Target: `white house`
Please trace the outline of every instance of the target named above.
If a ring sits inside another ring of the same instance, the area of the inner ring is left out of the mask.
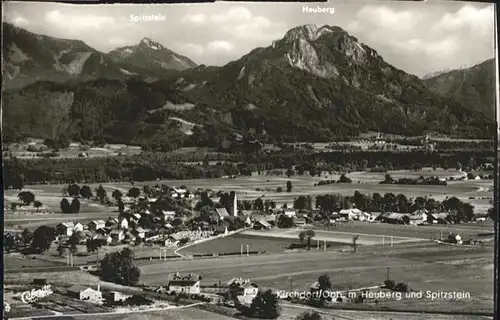
[[[106,226],[106,224],[104,220],[93,220],[95,221],[91,221],[88,225],[90,231],[91,230],[95,231],[101,228],[105,228]]]
[[[342,220],[349,221],[354,220],[355,215],[352,209],[343,209],[339,211],[339,215]]]
[[[67,290],[69,294],[79,298],[81,300],[88,301],[94,303],[102,303],[103,300],[102,293],[100,290],[100,285],[97,286],[97,290],[95,290],[90,287],[85,287],[78,285],[74,285]]]
[[[174,211],[162,211],[164,219],[164,221],[170,221],[174,219],[176,214]]]
[[[136,229],[132,230],[132,234],[135,236],[140,238],[143,239],[145,238],[145,230],[141,227],[137,227]]]
[[[120,301],[124,301],[128,298],[132,296],[118,291],[111,291],[107,294],[106,294],[112,301],[116,302]]]
[[[124,230],[128,229],[129,225],[129,223],[127,219],[121,219],[121,221],[119,223],[120,228]]]
[[[247,304],[251,304],[253,300],[257,295],[259,291],[259,290],[258,286],[254,283],[248,282],[245,283],[240,285],[237,289],[237,297],[241,304],[242,303]]]
[[[80,223],[76,223],[73,228],[73,232],[79,232],[84,230],[84,226]]]
[[[184,198],[187,191],[186,189],[173,187],[172,190],[173,188],[173,193],[175,193],[177,197]],[[172,196],[174,197],[173,194]]]
[[[284,213],[285,216],[292,218],[296,216],[296,211],[292,210],[285,210]]]
[[[115,244],[120,242],[123,241],[124,237],[124,233],[123,230],[114,230],[110,233],[109,237],[110,236],[112,240],[112,243],[116,243]]]
[[[73,222],[63,222],[56,226],[56,234],[59,235],[70,236],[73,234],[73,230],[75,226]]]
[[[190,294],[196,294],[200,293],[200,281],[198,280],[171,280],[168,285],[169,291],[172,292]]]
[[[220,220],[222,220],[227,217],[229,217],[229,214],[226,208],[216,208],[216,213]]]

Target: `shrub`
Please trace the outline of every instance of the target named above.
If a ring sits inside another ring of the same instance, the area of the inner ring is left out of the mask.
[[[384,283],[385,288],[392,290],[395,288],[395,281],[393,280],[387,279],[389,280],[385,280]]]
[[[395,286],[394,290],[400,292],[408,292],[408,285],[404,283],[399,283]]]

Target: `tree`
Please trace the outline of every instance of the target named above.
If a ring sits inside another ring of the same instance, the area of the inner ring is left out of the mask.
[[[22,242],[27,245],[28,244],[32,241],[33,237],[33,233],[32,233],[26,228],[22,231],[21,236]]]
[[[350,183],[353,181],[344,174],[341,174],[341,175],[338,181],[340,183]]]
[[[71,184],[73,185],[69,185],[67,189],[68,195],[72,197],[78,197],[80,194],[80,190],[81,190],[80,186],[76,184]]]
[[[277,187],[276,192],[280,193],[281,192],[283,191],[282,187]]]
[[[133,252],[129,248],[125,248],[120,251],[107,254],[101,262],[100,267],[100,275],[103,280],[125,285],[133,285],[137,283],[141,274],[139,269],[133,263]]]
[[[279,228],[289,228],[293,227],[294,223],[293,218],[290,217],[285,215],[280,215],[277,220],[277,224]]]
[[[309,195],[309,197],[304,196],[300,196],[294,200],[294,208],[299,210],[308,209],[308,210],[312,209],[312,199]]]
[[[315,235],[315,234],[314,230],[310,229],[309,229],[305,231],[305,235],[307,239],[308,250],[310,250],[311,246],[311,240]]]
[[[80,202],[78,198],[74,198],[70,206],[71,213],[79,213],[80,209]]]
[[[13,249],[16,245],[16,242],[14,236],[11,234],[5,234],[3,238],[3,246],[7,252],[8,252]]]
[[[353,251],[355,254],[357,247],[357,241],[359,237],[359,235],[355,235],[352,240]]]
[[[112,193],[112,198],[113,198],[118,201],[122,199],[123,195],[119,190],[115,189]]]
[[[295,176],[295,171],[292,169],[288,169],[286,172],[286,176],[289,177],[293,176],[294,174]]]
[[[315,311],[311,311],[311,312],[306,311],[296,317],[295,320],[322,320],[322,318],[320,314]]]
[[[71,213],[72,211],[71,205],[67,199],[65,198],[63,198],[60,203],[60,207],[62,212],[65,213]]]
[[[92,191],[90,187],[86,185],[84,185],[80,190],[80,194],[82,198],[86,199],[90,199],[93,196]]]
[[[100,239],[88,239],[86,242],[86,246],[87,252],[91,253],[96,252],[97,256],[96,260],[98,263],[99,259],[99,249],[104,245],[104,241]]]
[[[59,254],[59,256],[62,256],[65,251],[66,251],[66,247],[61,244],[59,244],[57,248],[58,249],[56,249]]]
[[[289,179],[287,182],[287,187],[286,185],[287,189],[287,192],[291,192],[292,190],[292,183]]]
[[[26,205],[28,205],[34,202],[35,200],[35,195],[31,192],[27,191],[23,191],[18,194],[18,196],[19,200],[23,202]]]
[[[106,191],[102,186],[103,185],[99,185],[99,186],[96,191],[96,194],[98,198],[101,202],[103,202],[107,196],[107,192]]]
[[[77,251],[77,246],[80,242],[81,238],[78,233],[74,232],[69,238],[67,242],[67,243],[70,247],[70,250],[72,254],[76,253],[78,250]]]
[[[263,292],[259,291],[255,298],[252,301],[250,309],[254,315],[261,319],[275,319],[279,317],[280,312],[279,308],[278,297],[270,290]]]
[[[34,206],[37,210],[38,213],[39,208],[43,206],[43,205],[40,201],[36,200],[35,202],[34,200]]]
[[[301,241],[302,244],[303,242],[306,237],[305,233],[304,231],[300,231],[298,236],[300,241]]]
[[[43,252],[47,250],[51,247],[51,245],[55,238],[55,228],[46,226],[40,226],[35,230],[33,234],[33,238],[31,244],[31,248]]]
[[[263,200],[259,197],[260,198],[255,199],[253,203],[253,210],[258,210],[263,211],[264,209],[264,204]]]
[[[140,188],[134,187],[132,188],[128,191],[127,196],[135,198],[138,198],[140,195],[141,194],[141,190],[139,189]]]

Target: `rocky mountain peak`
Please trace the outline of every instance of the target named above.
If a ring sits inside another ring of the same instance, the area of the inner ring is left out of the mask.
[[[284,36],[283,40],[287,42],[292,42],[298,40],[315,41],[325,34],[336,34],[334,35],[343,34],[347,34],[344,30],[339,27],[325,25],[320,27],[316,25],[310,24],[299,26],[289,30]]]
[[[156,50],[160,50],[165,48],[159,43],[149,38],[146,37],[142,39],[139,44],[140,47],[145,47],[150,48]]]

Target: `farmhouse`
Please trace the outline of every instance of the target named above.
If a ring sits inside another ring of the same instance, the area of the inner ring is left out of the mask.
[[[173,198],[184,198],[187,191],[186,189],[173,187],[170,192],[170,196]]]
[[[109,234],[112,240],[112,243],[116,244],[121,242],[124,238],[124,232],[121,230],[114,230]]]
[[[284,215],[288,217],[292,218],[296,216],[296,211],[287,209],[284,211]]]
[[[118,291],[111,291],[104,294],[104,296],[108,299],[115,302],[121,301],[125,301],[128,298],[132,296]]]
[[[97,303],[102,302],[103,298],[102,296],[102,292],[100,290],[100,285],[97,286],[97,290],[95,290],[89,287],[85,287],[80,285],[74,285],[67,290],[68,295],[72,296],[81,300],[85,300],[93,303]]]
[[[123,218],[119,221],[119,227],[124,230],[127,230],[129,226],[129,223],[127,219]]]
[[[240,303],[246,304],[250,304],[257,294],[259,290],[257,285],[249,280],[250,279],[244,280],[241,278],[232,278],[226,285],[228,286],[228,290],[232,295],[236,296]]]
[[[383,214],[380,219],[385,222],[395,224],[402,224],[403,222],[403,217],[405,217],[405,215],[400,213],[388,212],[384,214]]]
[[[171,280],[168,285],[169,291],[172,292],[190,294],[196,294],[200,293],[200,281],[198,280]]]
[[[297,227],[305,227],[307,223],[306,219],[302,217],[298,218],[300,217],[295,217],[293,220],[294,225]]]
[[[162,211],[162,212],[164,219],[165,223],[167,221],[170,221],[174,219],[176,214],[174,211]]]
[[[89,230],[91,230],[95,231],[101,228],[105,228],[106,226],[106,225],[105,221],[101,220],[93,220],[95,221],[91,221],[88,225]]]
[[[116,226],[119,222],[120,221],[116,218],[112,218],[110,217],[106,222],[106,227],[111,227]]]
[[[132,234],[135,236],[140,238],[143,239],[145,238],[146,231],[141,227],[137,227],[136,229],[132,230]]]
[[[222,220],[227,217],[229,217],[229,215],[228,211],[224,208],[216,208],[216,213],[220,220]]]
[[[354,220],[354,212],[353,214],[352,209],[343,209],[339,211],[339,218],[343,220],[348,221]]]
[[[427,218],[434,224],[448,224],[448,221],[449,213],[445,212],[442,212],[438,213],[433,213]]]
[[[63,222],[56,226],[56,234],[59,235],[70,236],[73,234],[73,230],[75,226],[73,222]]]
[[[421,213],[412,214],[408,216],[409,220],[409,224],[416,225],[421,224],[425,222],[427,222],[428,217],[427,213],[423,212],[419,212]]]
[[[258,220],[253,223],[253,228],[258,230],[265,229],[270,229],[271,227],[271,226],[267,221],[263,220]]]
[[[84,230],[84,226],[80,223],[76,223],[73,228],[73,231],[76,232],[82,232]]]

